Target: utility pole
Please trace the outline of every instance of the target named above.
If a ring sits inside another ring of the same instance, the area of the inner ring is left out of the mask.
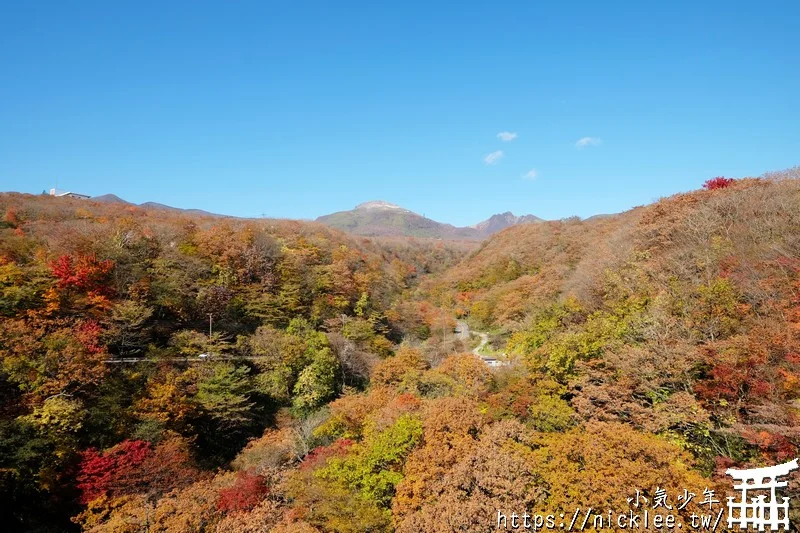
[[[211,338],[212,334],[213,317],[213,313],[208,313],[209,319],[209,338]]]
[[[444,352],[446,350],[447,340],[446,342],[447,336],[447,319],[443,314],[441,317],[442,324],[441,322],[442,332],[442,351]]]

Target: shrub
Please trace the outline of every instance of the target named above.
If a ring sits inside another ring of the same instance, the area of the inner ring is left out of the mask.
[[[250,510],[260,503],[269,493],[269,488],[264,477],[248,472],[240,471],[233,486],[221,490],[219,494],[219,498],[217,503],[218,509],[225,512]]]
[[[703,188],[707,190],[713,190],[726,188],[732,184],[735,180],[732,178],[727,178],[720,176],[708,180],[703,183]]]

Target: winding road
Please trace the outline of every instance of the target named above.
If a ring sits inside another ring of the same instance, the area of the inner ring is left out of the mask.
[[[457,338],[464,340],[469,340],[471,333],[472,333],[480,337],[481,341],[479,345],[472,350],[472,353],[481,358],[480,350],[488,343],[488,334],[476,331],[471,332],[470,328],[466,321],[459,320],[457,321],[456,332]]]

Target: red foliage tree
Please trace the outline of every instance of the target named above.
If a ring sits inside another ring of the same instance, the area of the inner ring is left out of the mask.
[[[347,451],[356,441],[345,438],[341,438],[334,441],[330,446],[320,446],[315,448],[308,453],[300,466],[301,469],[307,470],[315,468],[326,463],[329,458],[343,456]]]
[[[786,461],[796,456],[798,451],[797,447],[785,436],[780,434],[762,430],[760,431],[749,429],[743,432],[744,438],[757,447],[767,461]]]
[[[58,288],[63,289],[73,289],[85,292],[92,291],[103,292],[107,278],[114,266],[114,262],[110,260],[98,260],[94,255],[80,256],[76,259],[69,255],[62,255],[49,264],[51,271],[58,281]]]
[[[703,188],[707,190],[713,190],[725,188],[731,185],[735,180],[732,178],[727,178],[720,176],[713,178],[708,180],[703,183]]]
[[[140,440],[127,440],[104,452],[91,449],[84,452],[77,476],[77,485],[81,492],[81,502],[87,503],[104,494],[114,497],[128,494],[145,493],[157,495],[193,482],[198,478],[198,471],[192,465],[186,440],[178,436],[163,441],[154,447],[149,442]]]
[[[95,449],[86,450],[83,455],[77,476],[77,486],[81,492],[81,502],[85,504],[108,492],[116,479],[122,476],[142,463],[152,451],[150,442],[138,440],[127,440],[103,453]]]
[[[102,343],[100,337],[103,331],[102,327],[95,320],[88,320],[81,323],[74,328],[74,335],[84,347],[89,354],[96,354],[105,352],[105,347]]]
[[[16,210],[12,207],[8,207],[5,212],[4,219],[7,225],[13,228],[17,228],[19,221]]]
[[[251,472],[244,471],[240,471],[233,486],[220,490],[217,506],[222,512],[245,511],[250,510],[260,503],[269,493],[270,489],[265,478]]]
[[[152,495],[162,494],[174,489],[188,485],[200,478],[200,473],[194,465],[192,460],[188,441],[182,437],[176,436],[160,442],[146,458],[137,467],[126,472],[114,488],[118,491],[126,493],[141,492],[146,492]]]
[[[715,401],[722,399],[729,401],[736,401],[744,397],[746,393],[746,387],[749,377],[748,367],[721,363],[714,366],[708,374],[707,379],[702,380],[695,385],[695,392],[702,399],[710,401]]]

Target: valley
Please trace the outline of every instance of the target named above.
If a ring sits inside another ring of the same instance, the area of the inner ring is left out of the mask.
[[[378,531],[412,533],[439,522],[441,531],[473,531],[501,505],[523,508],[566,506],[570,487],[592,482],[596,489],[577,495],[579,506],[623,505],[631,487],[712,488],[724,495],[726,468],[782,462],[798,453],[797,410],[799,376],[800,190],[795,169],[758,178],[707,181],[703,187],[613,216],[514,224],[473,245],[457,239],[351,235],[315,222],[233,218],[109,202],[8,193],[0,194],[0,369],[0,443],[5,511],[27,530],[138,531],[144,519],[164,531],[254,531],[293,532]],[[402,212],[382,204],[369,209]]]

